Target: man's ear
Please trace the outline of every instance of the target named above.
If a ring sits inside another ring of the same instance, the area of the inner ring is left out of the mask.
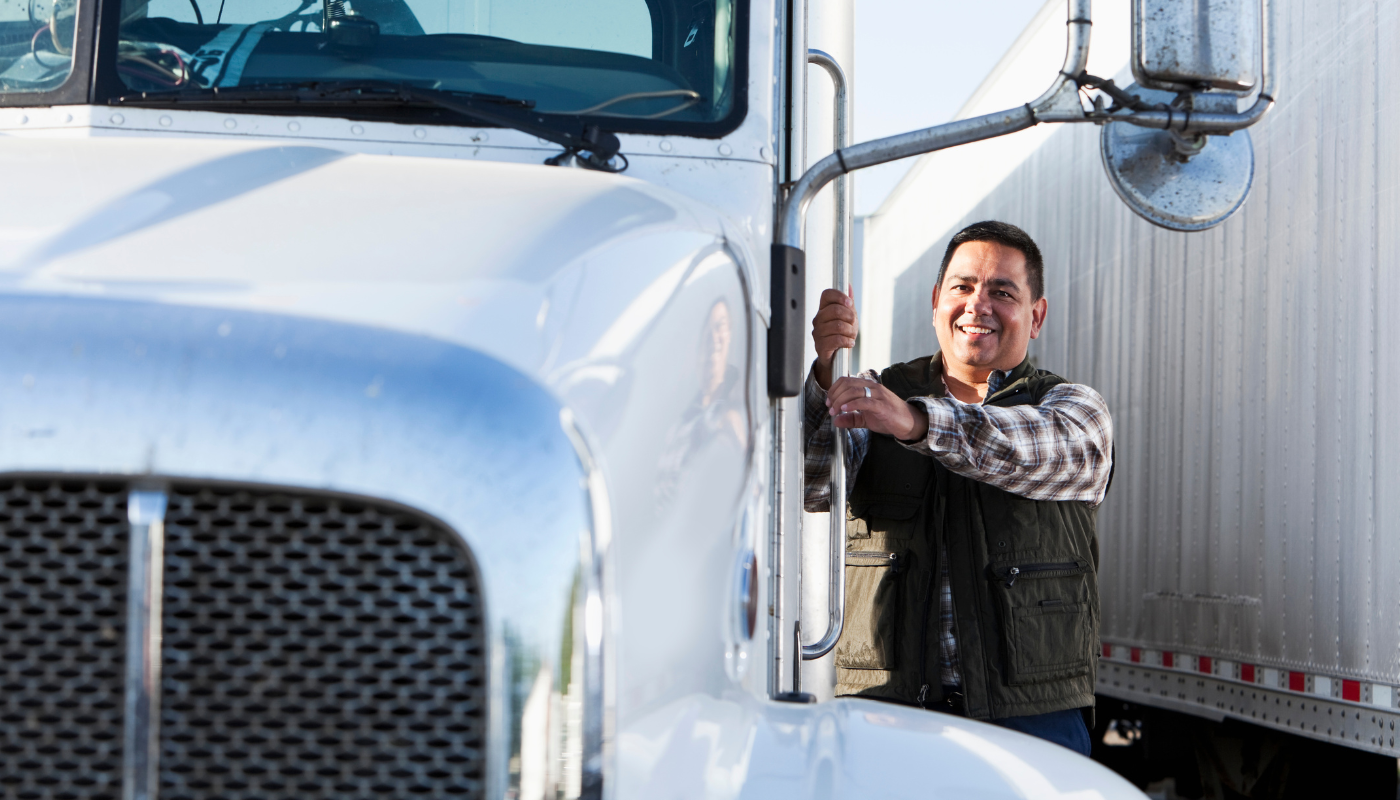
[[[1033,303],[1032,310],[1032,322],[1030,334],[1031,339],[1037,339],[1045,320],[1048,307],[1048,300],[1043,296]]]
[[[933,311],[933,316],[936,316],[941,286],[941,284],[935,286],[931,294],[931,307]]]

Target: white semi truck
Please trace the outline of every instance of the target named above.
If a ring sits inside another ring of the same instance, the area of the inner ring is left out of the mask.
[[[1399,539],[1400,432],[1389,403],[1400,378],[1395,322],[1387,303],[1400,297],[1396,276],[1399,166],[1386,134],[1400,121],[1389,88],[1400,75],[1400,4],[1277,2],[1274,13],[1281,96],[1267,123],[1253,130],[1256,187],[1235,216],[1207,232],[1166,231],[1128,212],[1110,186],[1086,169],[1104,160],[1102,132],[1075,126],[929,157],[867,225],[867,303],[888,302],[889,313],[866,327],[862,353],[876,365],[925,353],[928,293],[946,238],[971,221],[997,217],[1025,227],[1045,249],[1049,320],[1032,353],[1040,365],[1102,391],[1116,420],[1117,473],[1099,518],[1103,615],[1098,718],[1116,747],[1100,747],[1097,756],[1145,786],[1172,777],[1182,797],[1229,790],[1252,797],[1394,797],[1400,716]],[[1037,42],[1058,37],[1058,22],[1047,11],[987,79],[978,96],[1001,94],[1032,79]],[[1131,52],[1102,46],[1093,71],[1132,81]],[[1130,27],[1127,9],[1096,6],[1096,35]],[[963,162],[995,158],[998,171],[974,175]]]
[[[1098,122],[1196,142],[1254,124],[1272,104],[1267,76],[1239,112],[1203,82],[1181,90],[1198,112],[1091,102],[1088,0],[1068,1],[1068,50],[1046,93],[984,117],[844,149],[806,169],[806,153],[846,130],[841,58],[809,51],[808,31],[827,26],[829,50],[849,55],[849,5],[747,0],[536,0],[3,0],[0,12],[0,560],[0,790],[5,798],[175,798],[1140,797],[1128,781],[1059,747],[986,724],[862,699],[815,703],[794,684],[801,662],[829,652],[842,631],[842,539],[830,564],[804,577],[833,586],[830,614],[800,626],[796,392],[803,372],[804,294],[846,268],[845,171],[1052,122]],[[834,179],[834,213],[808,270],[801,243],[807,206]],[[842,98],[819,109],[820,136],[807,137],[807,96]],[[1186,53],[1195,28],[1145,26]],[[809,58],[837,82],[805,86]]]

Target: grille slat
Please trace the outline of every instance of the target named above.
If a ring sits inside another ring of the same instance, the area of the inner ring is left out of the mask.
[[[113,800],[121,796],[124,627],[127,558],[126,487],[118,483],[33,478],[0,480],[0,699],[0,797],[29,800]]]
[[[446,530],[402,510],[328,496],[177,485],[172,489],[166,523],[161,779],[165,800],[283,798],[479,797],[482,793],[485,722],[485,648],[478,582],[471,563]]]

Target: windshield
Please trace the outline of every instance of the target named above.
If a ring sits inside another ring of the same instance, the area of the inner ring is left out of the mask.
[[[72,71],[76,20],[76,0],[0,0],[0,93],[30,93],[50,91],[63,84]]]
[[[718,122],[728,117],[735,107],[736,17],[732,0],[306,0],[123,0],[116,65],[122,84],[132,92],[163,93],[238,87],[248,89],[314,82],[388,81],[421,88],[488,96],[543,113],[676,122]]]

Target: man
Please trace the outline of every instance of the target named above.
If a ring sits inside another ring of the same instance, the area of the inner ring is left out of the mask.
[[[1096,508],[1106,493],[1112,469],[1112,423],[1104,401],[1094,390],[1034,368],[1027,356],[1029,341],[1039,335],[1047,313],[1041,252],[1026,232],[994,220],[968,226],[949,241],[931,302],[939,353],[832,383],[833,353],[855,344],[858,326],[852,298],[828,289],[812,325],[818,355],[806,385],[806,509],[828,510],[831,439],[834,428],[846,435],[849,482],[846,627],[836,652],[837,694],[867,696],[965,715],[1036,735],[1088,755],[1090,740],[1080,708],[1093,706],[1098,639]]]

